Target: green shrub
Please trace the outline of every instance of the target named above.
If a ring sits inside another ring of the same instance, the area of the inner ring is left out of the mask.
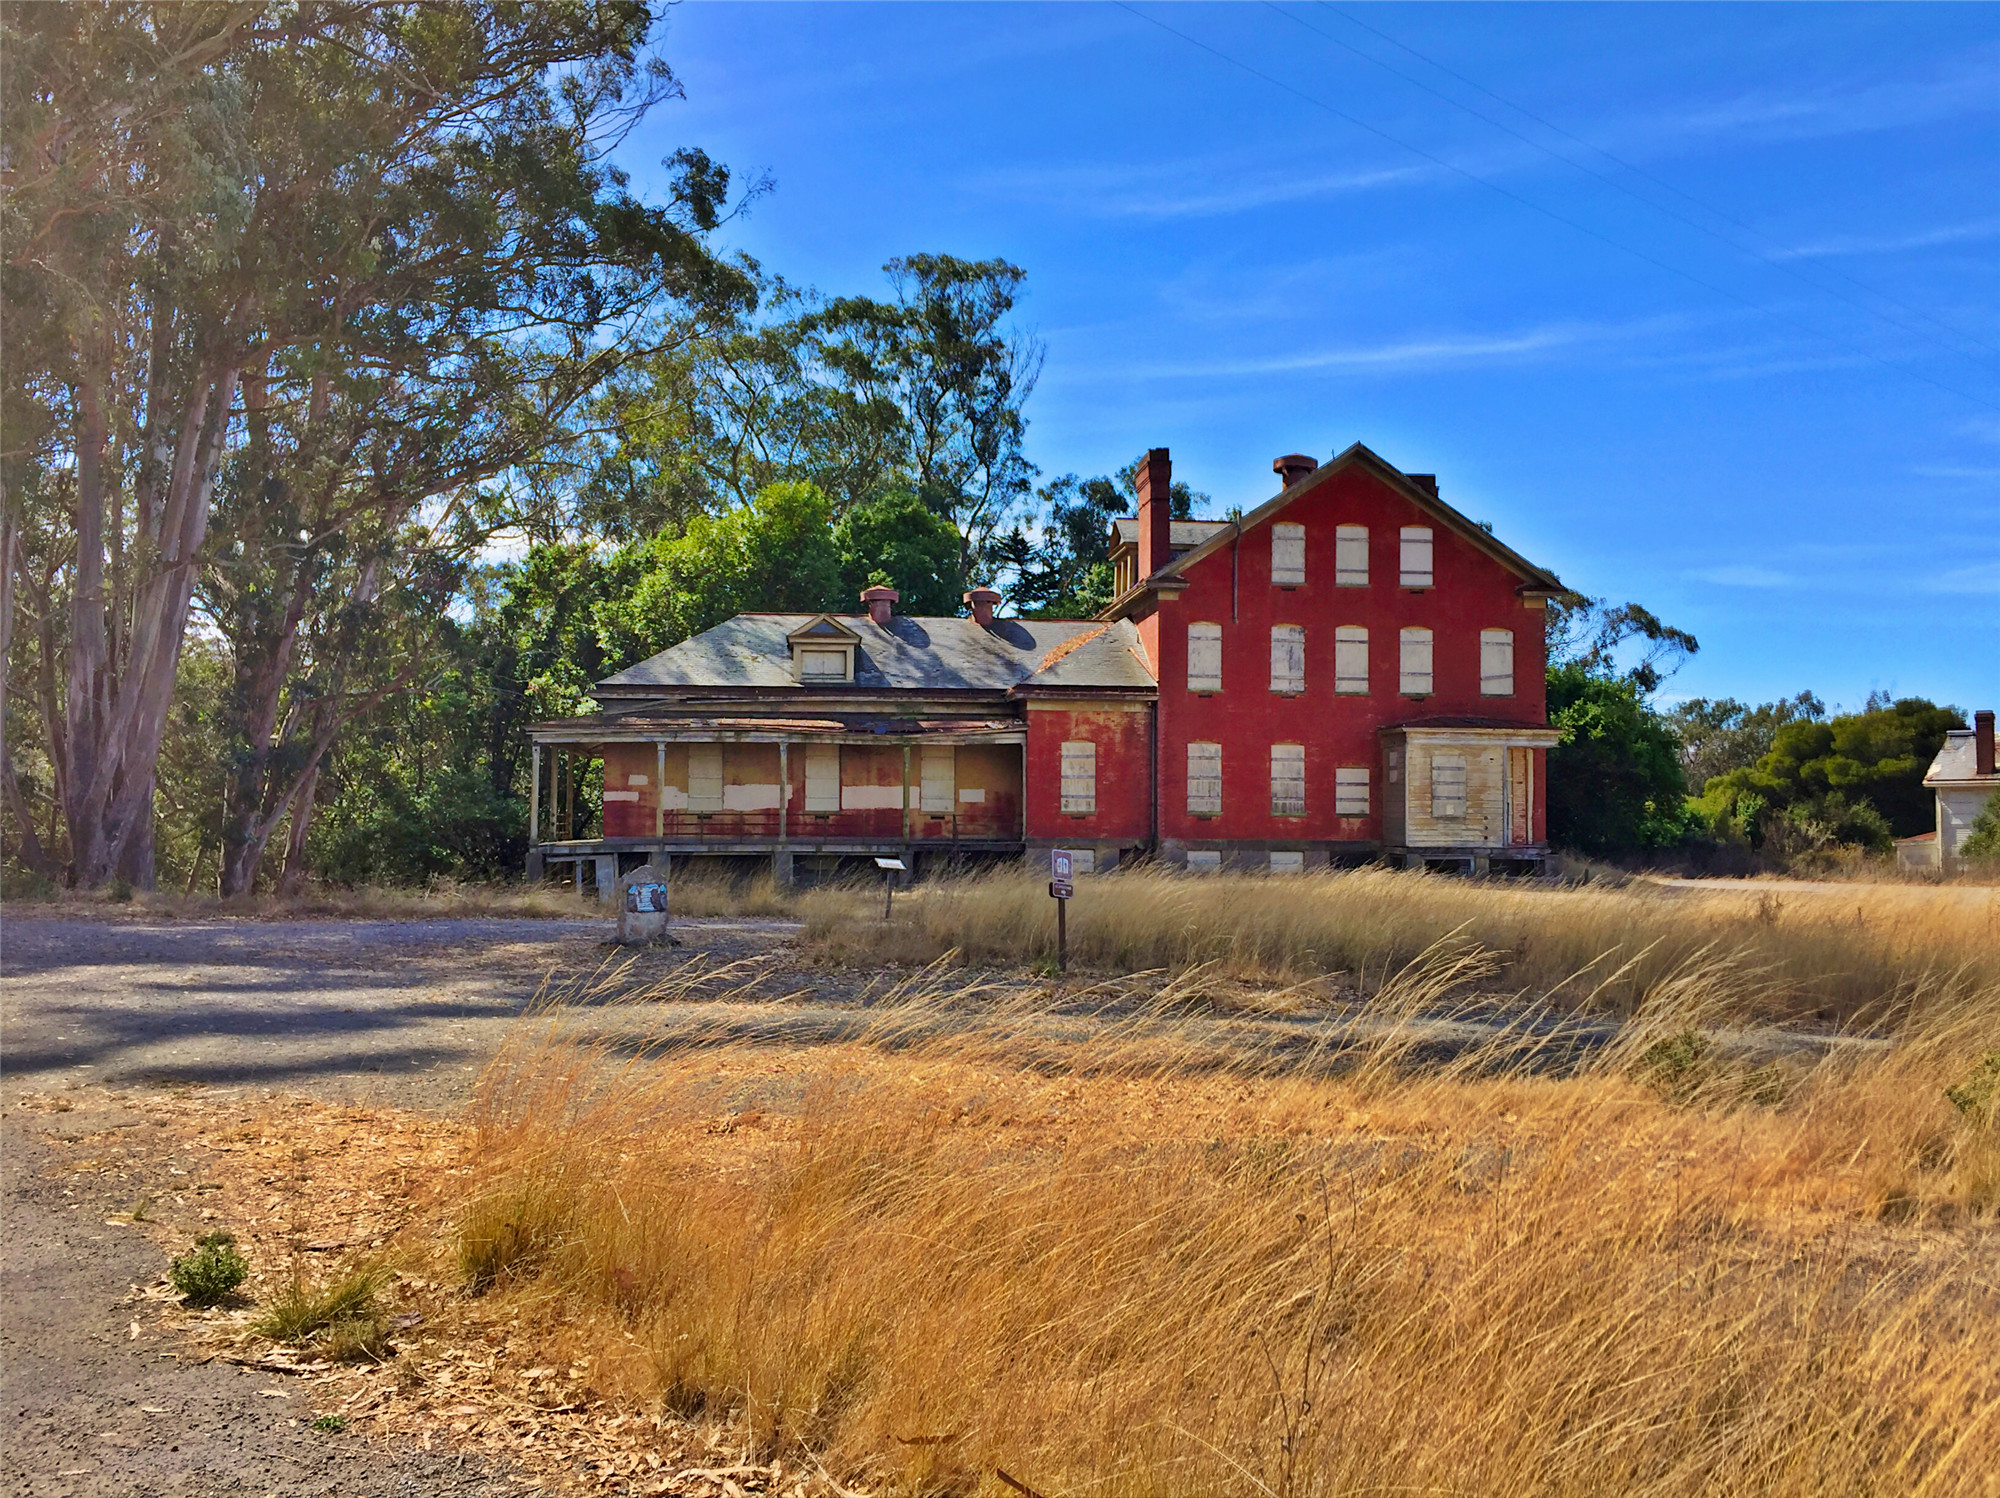
[[[1994,1120],[1996,1101],[2000,1101],[2000,1049],[1987,1054],[1964,1083],[1945,1089],[1945,1096],[1968,1122],[1981,1127]]]
[[[2000,859],[2000,793],[1995,793],[1986,803],[1973,822],[1968,836],[1959,844],[1958,851],[1965,858]]]
[[[229,1233],[215,1232],[197,1238],[194,1251],[174,1258],[169,1269],[169,1280],[188,1306],[199,1308],[212,1307],[237,1288],[248,1275],[248,1262],[235,1247],[233,1238]]]
[[[378,1269],[357,1270],[326,1286],[314,1287],[297,1277],[271,1301],[252,1329],[274,1341],[315,1344],[325,1355],[338,1359],[381,1357],[386,1345],[386,1329],[375,1302],[386,1276]]]

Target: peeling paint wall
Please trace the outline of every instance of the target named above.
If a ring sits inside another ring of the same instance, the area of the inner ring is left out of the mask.
[[[1027,835],[1031,840],[1141,842],[1151,837],[1150,778],[1150,704],[1122,701],[1031,700],[1028,705],[1027,783],[1028,789]],[[1089,815],[1065,814],[1061,808],[1061,752],[1064,741],[1087,741],[1096,745],[1095,812]]]

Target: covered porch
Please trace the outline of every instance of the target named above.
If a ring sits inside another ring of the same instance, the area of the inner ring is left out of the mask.
[[[633,719],[606,716],[541,723],[531,728],[532,782],[527,875],[532,881],[563,873],[581,888],[587,879],[609,899],[619,873],[644,861],[669,864],[687,858],[768,859],[774,878],[789,884],[801,863],[895,855],[911,865],[1022,853],[1024,727],[1016,722],[962,719],[902,720]]]

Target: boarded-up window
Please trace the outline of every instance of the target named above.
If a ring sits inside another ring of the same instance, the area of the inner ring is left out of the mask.
[[[1186,853],[1186,867],[1192,872],[1206,873],[1219,871],[1221,860],[1220,850],[1210,849],[1192,849]]]
[[[1400,633],[1399,691],[1405,695],[1430,695],[1433,690],[1433,639],[1431,630],[1423,627],[1405,627]]]
[[[1512,696],[1514,691],[1514,636],[1511,630],[1487,629],[1481,631],[1481,694],[1487,696]]]
[[[1431,765],[1431,805],[1433,819],[1463,819],[1466,814],[1466,793],[1467,775],[1466,762],[1463,754],[1433,754]]]
[[[1341,525],[1336,528],[1336,585],[1341,586],[1367,586],[1369,579],[1368,528],[1360,525]]]
[[[1221,625],[1213,623],[1192,623],[1188,632],[1188,689],[1192,692],[1219,692],[1222,688],[1222,668]]]
[[[817,681],[846,681],[848,653],[842,649],[802,647],[799,653],[800,676],[802,680]]]
[[[1299,586],[1305,583],[1305,527],[1299,524],[1274,523],[1272,527],[1272,583],[1279,586]]]
[[[1430,527],[1402,527],[1400,534],[1400,582],[1403,587],[1426,588],[1433,586],[1433,533]]]
[[[1269,871],[1273,874],[1297,874],[1304,872],[1304,853],[1300,851],[1273,850],[1269,855]]]
[[[1369,638],[1366,626],[1338,626],[1335,633],[1335,691],[1341,694],[1366,695],[1369,691]]]
[[[805,749],[805,811],[812,813],[832,813],[840,810],[840,746],[832,744],[808,744]]]
[[[688,746],[688,808],[696,812],[715,812],[723,809],[722,745],[714,743],[695,743]]]
[[[949,746],[924,746],[921,757],[920,808],[926,816],[946,817],[954,814],[956,801],[955,766],[956,750]]]
[[[1338,766],[1335,772],[1335,815],[1342,817],[1366,817],[1370,811],[1370,772],[1367,766]]]
[[[1095,849],[1072,849],[1072,871],[1075,876],[1094,874]]]
[[[1271,780],[1272,814],[1276,816],[1304,816],[1306,811],[1305,792],[1305,761],[1304,746],[1297,744],[1274,744],[1271,748]]]
[[[1272,692],[1296,694],[1305,691],[1305,628],[1298,625],[1279,625],[1273,627],[1271,633],[1271,688]]]
[[[1091,815],[1096,811],[1096,745],[1090,741],[1064,741],[1061,746],[1061,810],[1064,814]]]
[[[1188,813],[1194,816],[1219,816],[1222,809],[1222,784],[1221,745],[1214,743],[1192,742],[1188,745],[1187,797]]]

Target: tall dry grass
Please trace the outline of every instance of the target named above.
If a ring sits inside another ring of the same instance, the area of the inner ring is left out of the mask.
[[[1498,954],[1503,983],[1572,1003],[1584,998],[1627,1010],[1662,977],[1705,951],[1721,952],[1765,978],[1757,990],[1765,1012],[1869,1023],[1895,1016],[1922,986],[1954,973],[1987,979],[2000,974],[2000,889],[1893,885],[1694,889],[1641,880],[1616,889],[1485,882],[1373,868],[1288,877],[1189,876],[1145,868],[1080,882],[1067,917],[1071,963],[1095,971],[1183,970],[1206,963],[1240,978],[1294,980],[1328,974],[1366,992],[1452,931]],[[1048,963],[1055,954],[1056,920],[1045,882],[1006,874],[939,882],[899,902],[891,921],[839,893],[808,893],[801,902],[809,940],[831,958],[871,965],[886,961],[927,963],[952,950],[975,964]]]
[[[625,1061],[553,1034],[510,1050],[481,1080],[474,1187],[455,1238],[466,1283],[543,1333],[553,1360],[586,1359],[600,1391],[736,1422],[750,1459],[803,1458],[879,1493],[1769,1495],[1994,1493],[2000,1434],[2000,1286],[1994,1270],[2000,1158],[1991,1097],[1965,1088],[2000,1039],[2000,986],[1936,993],[1893,1045],[1836,1044],[1774,1071],[1734,1059],[1702,1017],[1735,1009],[1756,975],[1711,956],[1660,976],[1626,1025],[1583,1065],[1550,1071],[1529,1027],[1506,1028],[1442,1061],[1413,1042],[1420,1020],[1479,980],[1480,955],[1438,949],[1380,985],[1381,1025],[1343,1028],[1325,1053],[1272,1052],[1200,1020],[1199,978],[1095,1019],[1061,996],[1008,1002],[919,980],[879,1003],[867,1033],[825,1048],[695,1047]]]

